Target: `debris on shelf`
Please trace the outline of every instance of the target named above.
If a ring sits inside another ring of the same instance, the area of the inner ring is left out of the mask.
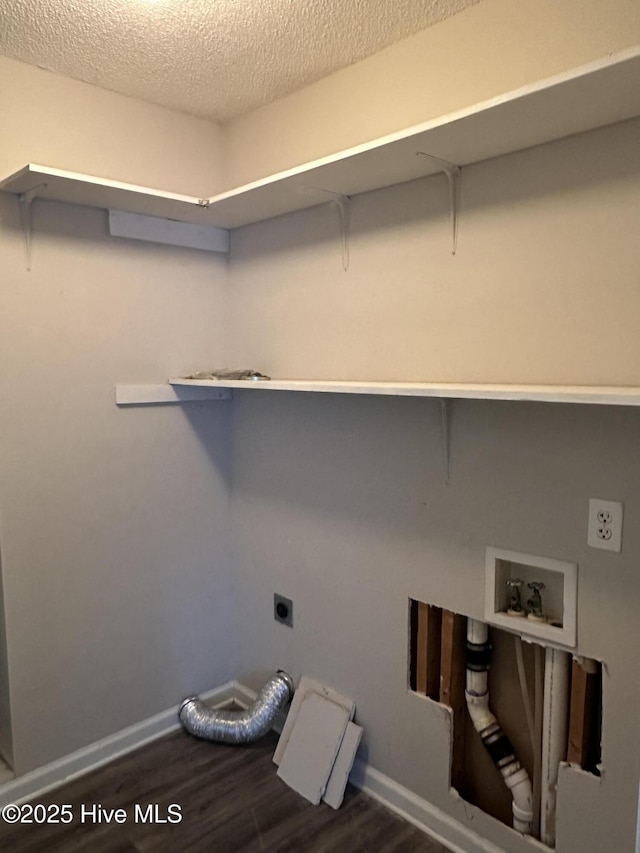
[[[270,380],[270,377],[252,369],[236,369],[222,368],[218,369],[199,371],[185,377],[185,379],[196,380],[237,380],[260,381]]]

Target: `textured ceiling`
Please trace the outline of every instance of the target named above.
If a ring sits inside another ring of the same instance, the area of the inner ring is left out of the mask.
[[[0,53],[115,91],[217,121],[224,121],[284,95],[466,8],[479,0],[0,0]]]

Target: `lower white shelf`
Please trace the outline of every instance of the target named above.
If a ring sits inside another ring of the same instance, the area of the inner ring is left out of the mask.
[[[116,404],[122,406],[187,402],[202,400],[230,400],[234,390],[263,391],[278,391],[421,397],[444,400],[459,399],[538,402],[640,407],[640,387],[630,386],[517,385],[513,384],[377,382],[286,379],[254,380],[195,380],[175,378],[164,384],[116,384]]]
[[[174,378],[165,385],[116,385],[116,403],[120,406],[148,405],[203,400],[231,399],[234,390],[253,391],[277,391],[397,396],[431,398],[440,401],[444,482],[448,485],[450,463],[449,442],[450,400],[463,399],[506,401],[520,401],[617,406],[640,406],[640,387],[601,386],[531,385],[441,383],[371,382],[284,379],[240,380],[201,380]]]
[[[529,401],[601,405],[640,406],[640,387],[628,386],[517,385],[511,384],[445,383],[373,382],[284,379],[256,380],[196,380],[175,378],[169,380],[170,385],[175,388],[241,389],[245,390],[282,391],[425,397],[444,399],[461,399]]]

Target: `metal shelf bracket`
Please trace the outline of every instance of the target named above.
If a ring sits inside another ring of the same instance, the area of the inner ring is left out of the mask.
[[[31,206],[38,194],[39,190],[47,185],[42,183],[18,195],[21,225],[23,233],[24,241],[26,267],[27,271],[31,271],[32,228]]]
[[[350,226],[350,197],[333,191],[318,187],[312,187],[313,190],[324,193],[330,197],[330,203],[335,204],[338,209],[340,223],[342,246],[342,260],[343,270],[346,272],[349,266],[349,248]]]
[[[420,151],[416,153],[421,156],[425,156],[437,162],[447,177],[449,186],[449,209],[452,233],[452,243],[451,254],[455,255],[457,250],[458,230],[458,213],[460,198],[460,186],[461,168],[455,164],[425,152]]]

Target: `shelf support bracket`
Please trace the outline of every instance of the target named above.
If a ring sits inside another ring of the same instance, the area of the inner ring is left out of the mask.
[[[350,197],[346,195],[318,187],[312,187],[312,189],[330,196],[329,201],[337,206],[339,215],[342,245],[342,260],[343,270],[346,272],[349,266],[349,247],[350,225]]]
[[[444,398],[438,398],[441,412],[441,431],[442,453],[444,476],[444,484],[448,487],[450,478],[450,425],[451,401]]]
[[[36,186],[18,195],[18,199],[20,212],[20,217],[24,240],[25,258],[27,271],[31,270],[32,229],[31,206],[38,194],[39,190],[47,185],[43,183]]]
[[[447,176],[449,187],[449,209],[452,233],[452,243],[451,254],[455,255],[457,250],[458,230],[458,213],[460,197],[460,184],[461,168],[455,164],[425,152],[419,151],[418,155],[425,156],[438,163],[441,169]]]

